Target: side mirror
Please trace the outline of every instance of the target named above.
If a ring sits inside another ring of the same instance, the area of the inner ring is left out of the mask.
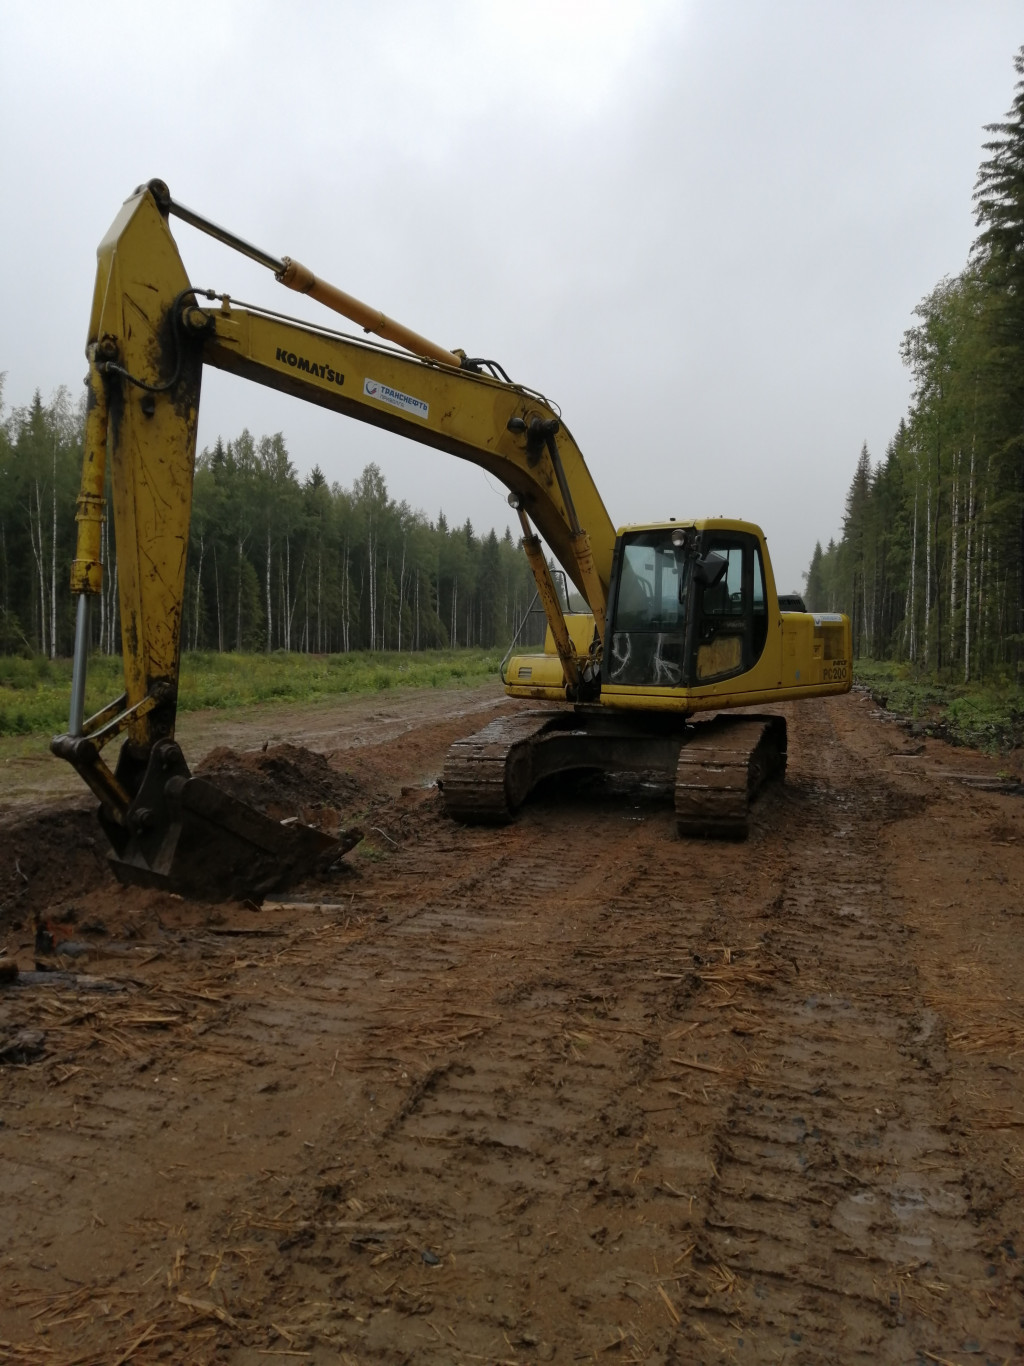
[[[728,559],[724,556],[713,552],[705,558],[695,560],[693,571],[694,577],[697,583],[706,588],[713,587],[719,583],[725,575],[728,569]]]

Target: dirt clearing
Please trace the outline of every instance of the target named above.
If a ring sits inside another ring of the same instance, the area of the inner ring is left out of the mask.
[[[494,688],[264,713],[250,730],[182,729],[190,761],[220,746],[209,762],[253,782],[270,771],[279,806],[327,810],[368,835],[332,874],[262,907],[192,902],[114,884],[86,801],[40,792],[24,766],[0,806],[0,941],[23,969],[56,968],[42,984],[0,985],[0,1362],[77,1366],[135,1363],[498,1363],[573,1362],[998,1363],[1023,1360],[1024,1030],[1024,799],[1001,789],[1001,762],[909,735],[881,719],[864,694],[790,707],[789,778],[756,805],[751,839],[738,847],[676,840],[670,800],[641,786],[544,792],[506,829],[465,829],[447,820],[434,787],[448,745],[508,706]]]

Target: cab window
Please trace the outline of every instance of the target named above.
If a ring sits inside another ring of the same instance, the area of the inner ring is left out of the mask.
[[[624,543],[620,563],[607,675],[610,682],[636,686],[677,687],[684,685],[683,662],[685,643],[685,560],[673,544],[667,531],[637,533]]]

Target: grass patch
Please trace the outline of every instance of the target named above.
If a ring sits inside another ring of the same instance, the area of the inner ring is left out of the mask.
[[[999,684],[954,684],[921,674],[908,665],[878,661],[855,661],[854,681],[868,689],[873,699],[884,709],[920,725],[923,732],[951,742],[995,753],[1004,753],[1024,744],[1024,695],[1018,687]]]
[[[253,654],[190,653],[183,655],[179,675],[179,713],[211,708],[249,707],[267,703],[320,701],[346,694],[375,694],[395,688],[474,686],[498,677],[499,652],[467,649],[416,653],[356,653],[345,655],[315,656],[291,653]],[[45,735],[64,730],[67,726],[71,676],[71,661],[0,656],[0,735]],[[94,656],[89,663],[85,710],[89,715],[120,694],[124,687],[121,663],[118,657]]]

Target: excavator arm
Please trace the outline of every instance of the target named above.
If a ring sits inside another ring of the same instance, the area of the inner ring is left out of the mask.
[[[72,587],[79,599],[69,732],[54,739],[53,751],[71,762],[96,794],[122,876],[174,886],[186,860],[213,885],[216,861],[197,857],[204,832],[236,847],[228,880],[233,890],[257,877],[270,886],[276,868],[295,873],[327,848],[294,828],[300,849],[283,848],[280,828],[268,829],[247,809],[228,803],[190,773],[174,740],[181,627],[202,374],[208,364],[469,461],[507,485],[562,663],[567,697],[579,697],[599,661],[615,541],[614,528],[572,435],[542,395],[484,371],[486,365],[437,346],[323,282],[296,262],[271,257],[173,202],[162,181],[143,186],[125,203],[98,250],[98,269],[87,349],[89,402]],[[173,213],[273,269],[278,278],[407,350],[317,328],[191,285],[169,226]],[[90,603],[101,587],[100,538],[108,463],[111,481],[125,682],[125,693],[89,719],[83,715]],[[544,538],[593,613],[598,637],[587,658],[581,658],[566,627],[537,532]],[[102,759],[103,746],[122,733],[126,736],[114,771]]]

